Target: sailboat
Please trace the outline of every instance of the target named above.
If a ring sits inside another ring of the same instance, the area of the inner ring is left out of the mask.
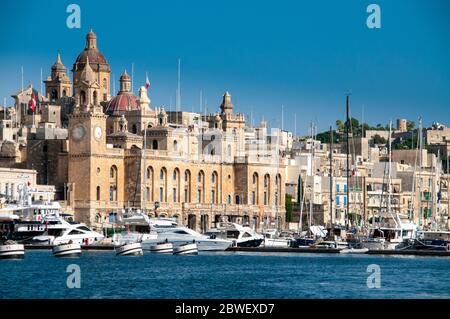
[[[392,173],[391,169],[392,149],[391,139],[392,123],[390,120],[389,125],[388,172],[387,192],[388,190],[387,210],[385,213],[381,212],[377,223],[374,215],[372,227],[369,228],[369,237],[361,240],[362,246],[371,250],[393,250],[400,247],[400,244],[405,240],[415,239],[417,226],[404,214],[400,214],[399,212],[394,212],[391,205],[392,189],[392,181],[391,177]],[[381,209],[382,202],[381,200],[380,207]]]

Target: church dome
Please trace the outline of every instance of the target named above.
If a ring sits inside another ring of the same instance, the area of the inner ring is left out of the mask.
[[[96,43],[97,38],[94,32],[91,30],[86,36],[86,44],[85,48],[78,56],[74,64],[73,70],[82,70],[84,67],[88,58],[92,68],[95,72],[101,71],[105,71],[110,72],[110,67],[106,59],[102,53],[98,49]]]
[[[120,92],[120,93],[109,101],[106,108],[106,113],[110,115],[117,115],[122,114],[127,111],[139,110],[139,108],[136,97],[130,92]]]

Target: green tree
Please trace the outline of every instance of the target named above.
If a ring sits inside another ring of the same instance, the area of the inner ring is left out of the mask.
[[[407,124],[407,131],[412,131],[415,127],[415,122],[413,121],[409,121],[408,119]]]
[[[385,138],[380,136],[380,135],[377,134],[373,136],[372,141],[373,144],[386,144],[387,142]]]
[[[337,130],[342,132],[343,131],[345,130],[345,126],[344,122],[343,122],[340,120],[336,120],[336,126]]]
[[[292,222],[292,210],[293,212],[292,196],[289,194],[285,194],[285,200],[286,218],[286,222]]]

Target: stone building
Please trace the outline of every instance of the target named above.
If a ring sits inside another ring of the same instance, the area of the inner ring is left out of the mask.
[[[265,147],[256,154],[249,152],[244,136],[245,120],[243,114],[235,113],[230,94],[225,92],[219,112],[206,115],[184,112],[166,112],[164,107],[151,108],[146,88],[141,86],[137,98],[130,89],[130,78],[125,71],[120,78],[120,91],[111,100],[109,94],[109,65],[96,47],[96,36],[92,31],[87,34],[86,48],[78,57],[74,65],[73,81],[75,106],[68,123],[68,181],[75,210],[75,219],[98,227],[111,212],[120,212],[125,208],[138,208],[150,215],[172,217],[194,229],[205,231],[220,219],[249,224],[258,229],[277,218],[284,224],[285,162],[275,146],[279,139],[253,135]],[[177,123],[170,123],[169,118],[175,119]]]

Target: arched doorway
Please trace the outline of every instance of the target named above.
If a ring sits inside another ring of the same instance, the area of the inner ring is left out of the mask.
[[[209,228],[209,216],[205,214],[202,214],[201,217],[201,223],[200,225],[201,229],[201,233],[205,233]]]
[[[189,214],[188,217],[188,228],[193,229],[191,230],[196,230],[196,215],[194,214]]]

